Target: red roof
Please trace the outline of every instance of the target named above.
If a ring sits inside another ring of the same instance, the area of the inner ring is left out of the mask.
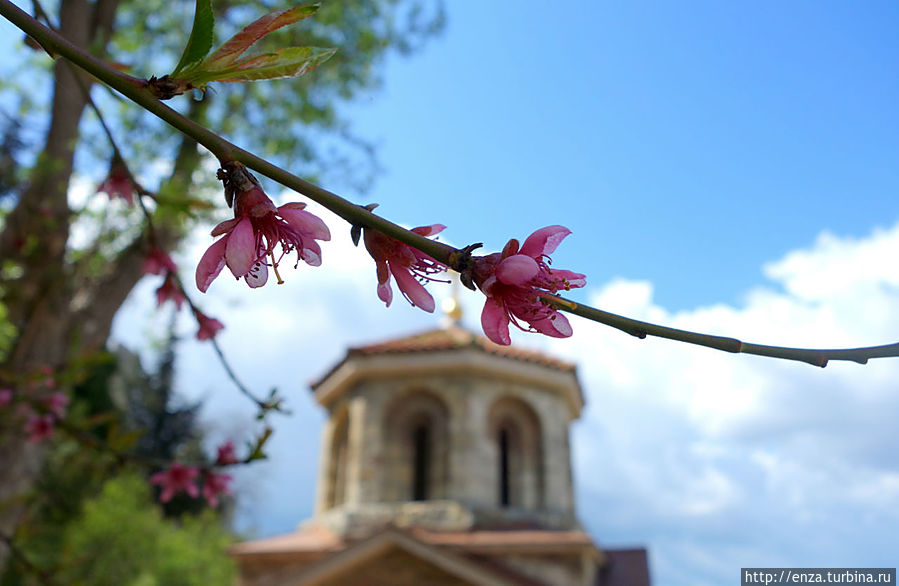
[[[547,355],[539,351],[522,349],[517,347],[499,345],[482,336],[455,325],[445,328],[436,329],[408,336],[348,349],[346,357],[338,363],[317,381],[310,385],[314,389],[327,379],[348,359],[358,356],[363,356],[456,350],[463,350],[469,348],[476,348],[490,354],[540,365],[566,372],[573,372],[577,369],[574,364]]]

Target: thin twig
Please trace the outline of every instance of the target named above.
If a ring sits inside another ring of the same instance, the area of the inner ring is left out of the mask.
[[[262,410],[266,410],[270,407],[267,402],[260,399],[243,384],[231,367],[215,337],[209,338],[214,350],[227,374],[239,391],[251,400]],[[194,315],[203,314],[185,292],[183,284],[177,274],[171,273]]]
[[[899,343],[859,348],[833,349],[810,349],[764,345],[744,342],[734,338],[710,335],[658,325],[625,317],[571,301],[558,296],[545,295],[540,296],[556,308],[617,329],[642,339],[648,336],[670,339],[732,353],[742,353],[803,362],[824,368],[829,361],[849,361],[865,364],[869,359],[899,356]]]

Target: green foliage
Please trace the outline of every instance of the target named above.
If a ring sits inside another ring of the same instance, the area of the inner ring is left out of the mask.
[[[233,82],[266,80],[280,78],[298,77],[317,67],[332,56],[336,50],[311,47],[290,47],[272,52],[247,58],[236,62],[226,69],[198,74],[196,81],[202,84],[211,81]]]
[[[202,462],[201,435],[196,424],[197,405],[182,403],[174,393],[175,341],[171,335],[162,348],[156,367],[151,374],[144,371],[137,356],[123,349],[114,354],[103,353],[82,366],[87,370],[75,386],[66,424],[78,437],[78,441],[67,433],[56,433],[47,454],[42,473],[30,496],[25,518],[15,535],[16,544],[31,563],[49,575],[59,575],[62,583],[68,584],[82,575],[72,568],[81,566],[85,562],[68,544],[74,527],[83,525],[90,514],[88,502],[105,488],[115,494],[124,463],[108,450],[126,450],[139,458],[129,464],[125,482],[132,484],[135,478],[143,479],[135,497],[140,499],[135,519],[163,517],[173,520],[164,531],[212,527],[225,536],[221,525],[228,516],[227,511],[211,511],[203,499],[194,499],[182,494],[161,506],[152,501],[153,488],[148,483],[150,475],[159,470],[158,463],[171,461],[177,456]],[[1,575],[0,586],[41,585],[34,572],[13,561]],[[140,574],[141,584],[194,584],[190,582],[169,582],[161,579],[154,572]],[[118,548],[133,548],[140,559],[145,555],[143,542],[124,540]],[[127,528],[132,509],[122,508],[118,523]],[[175,543],[198,538],[193,532],[187,537],[175,537]],[[93,540],[102,538],[95,523]],[[93,444],[105,445],[104,450],[87,447]],[[212,555],[215,551],[210,541],[210,550],[203,555]],[[221,545],[217,554],[224,555]],[[146,509],[155,510],[154,517]]]
[[[336,50],[311,47],[289,47],[262,54],[240,57],[256,42],[278,29],[313,15],[319,8],[319,4],[300,5],[290,9],[266,14],[241,30],[210,55],[206,56],[212,46],[214,16],[209,0],[197,0],[193,27],[182,57],[170,77],[182,84],[175,93],[179,94],[190,88],[204,88],[211,81],[232,82],[241,82],[298,77],[310,71],[331,57]]]
[[[319,9],[320,4],[302,5],[283,11],[268,14],[258,19],[228,40],[203,62],[208,69],[221,69],[233,65],[246,50],[262,38],[280,28],[311,16]]]
[[[209,510],[196,517],[184,517],[179,524],[165,519],[152,501],[146,481],[135,474],[126,474],[107,483],[98,497],[85,503],[83,513],[66,531],[63,547],[65,565],[61,573],[64,583],[98,586],[177,586],[226,585],[234,581],[234,566],[224,551],[233,539],[221,526],[215,515]]]
[[[332,187],[364,189],[374,177],[378,167],[372,146],[354,134],[343,114],[342,104],[378,88],[384,59],[392,52],[408,53],[419,49],[441,30],[444,21],[443,0],[326,0],[315,14],[300,26],[281,26],[251,43],[255,57],[291,47],[328,47],[338,49],[325,65],[304,76],[261,83],[217,84],[207,92],[203,123],[240,145],[298,174],[328,182]],[[195,2],[163,0],[123,0],[116,18],[117,25],[111,53],[114,61],[133,65],[130,73],[144,77],[172,72],[183,49],[189,32],[183,23],[191,21]],[[132,127],[128,141],[120,141],[127,161],[170,160],[180,138],[149,115],[126,105],[119,123]],[[260,19],[260,15],[285,8],[284,2],[269,0],[238,0],[231,2],[213,2],[216,42],[225,42],[208,57],[216,64],[231,39],[245,51],[251,46],[238,38],[249,22]],[[169,101],[169,105],[184,112],[192,109],[188,95]],[[290,9],[303,16],[310,8],[303,6]]]
[[[11,349],[16,335],[16,328],[8,321],[8,313],[5,305],[0,301],[0,364],[4,361],[8,353]]]
[[[212,47],[213,41],[214,16],[210,0],[196,0],[196,6],[192,30],[183,54],[172,75],[176,76],[183,71],[202,61]]]

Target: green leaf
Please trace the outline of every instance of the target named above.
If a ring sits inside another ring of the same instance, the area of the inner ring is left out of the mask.
[[[202,65],[203,70],[220,70],[233,65],[242,54],[260,39],[272,32],[282,27],[299,21],[313,15],[320,7],[319,3],[304,5],[300,5],[293,8],[265,15],[243,29],[227,41],[207,58]]]
[[[337,50],[332,48],[300,47],[290,47],[273,52],[255,56],[236,62],[232,67],[216,71],[199,71],[194,75],[187,78],[196,85],[204,84],[212,81],[231,82],[257,81],[270,79],[298,77],[310,71],[331,57]]]
[[[214,17],[210,0],[196,0],[196,6],[193,26],[185,49],[179,62],[171,76],[175,77],[180,73],[201,62],[212,47],[213,39]]]

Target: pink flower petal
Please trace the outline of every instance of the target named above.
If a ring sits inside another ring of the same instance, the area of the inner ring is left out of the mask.
[[[555,312],[551,317],[546,318],[529,322],[536,330],[545,335],[552,337],[561,338],[570,337],[573,331],[569,322],[565,316],[559,312]]]
[[[497,279],[508,285],[522,286],[539,274],[540,269],[539,265],[532,257],[521,254],[516,254],[504,259],[497,265],[495,274]]]
[[[160,495],[160,502],[165,503],[171,500],[175,493],[175,489],[171,486],[167,485],[162,491]]]
[[[263,286],[267,282],[268,274],[268,269],[266,264],[262,262],[257,262],[244,277],[247,284],[252,288],[257,288]]]
[[[490,298],[493,294],[493,288],[495,284],[499,282],[494,273],[480,285],[481,290]]]
[[[433,224],[435,225],[425,226],[414,228],[410,231],[423,236],[430,236],[438,233],[444,230],[447,226],[440,224]]]
[[[321,266],[322,262],[321,257],[321,248],[315,240],[310,240],[304,244],[304,248],[302,252],[302,259],[310,266]]]
[[[569,289],[582,287],[586,285],[586,279],[585,275],[567,270],[557,269],[550,269],[551,278],[556,281],[564,281],[564,286],[560,286],[559,289]]]
[[[143,274],[148,274],[163,275],[169,272],[177,272],[177,267],[169,255],[165,252],[157,248],[152,248],[144,259],[142,270]]]
[[[211,233],[213,237],[229,232],[242,220],[239,218],[233,218],[228,220],[227,220],[220,223],[214,227]]]
[[[386,261],[376,261],[376,268],[378,284],[377,291],[378,297],[389,307],[392,301],[392,289],[390,283],[390,273]]]
[[[219,274],[224,266],[225,262],[224,257],[228,239],[229,238],[225,237],[212,244],[203,255],[197,267],[195,277],[197,286],[200,291],[205,293],[213,281]]]
[[[388,281],[387,283],[379,283],[377,287],[377,292],[379,299],[385,302],[386,306],[389,307],[392,301],[392,289]]]
[[[435,303],[433,298],[427,291],[424,286],[420,283],[403,267],[395,267],[391,263],[390,268],[399,288],[413,305],[418,307],[432,314],[435,308]]]
[[[279,207],[279,215],[294,228],[303,234],[319,240],[329,241],[331,237],[330,232],[326,224],[318,217],[308,211],[289,208],[286,206]]]
[[[224,328],[224,325],[217,319],[208,317],[200,312],[196,312],[195,316],[199,324],[199,328],[196,336],[198,340],[204,340],[213,338],[217,335],[218,331]]]
[[[500,260],[519,253],[519,242],[515,239],[510,239],[506,244],[500,254]]]
[[[233,441],[229,440],[217,447],[217,458],[215,463],[220,466],[229,465],[238,463],[238,459],[235,453]]]
[[[524,254],[531,257],[536,258],[543,255],[551,254],[558,246],[564,238],[572,232],[566,228],[559,225],[555,225],[539,229],[532,234],[526,239],[518,254]]]
[[[228,238],[225,256],[226,263],[234,276],[239,278],[247,274],[256,260],[256,245],[254,232],[250,218],[244,218],[234,228]]]
[[[511,341],[509,330],[510,321],[504,306],[496,300],[488,297],[483,308],[481,318],[481,324],[484,331],[488,338],[495,343],[502,345],[510,345]]]

